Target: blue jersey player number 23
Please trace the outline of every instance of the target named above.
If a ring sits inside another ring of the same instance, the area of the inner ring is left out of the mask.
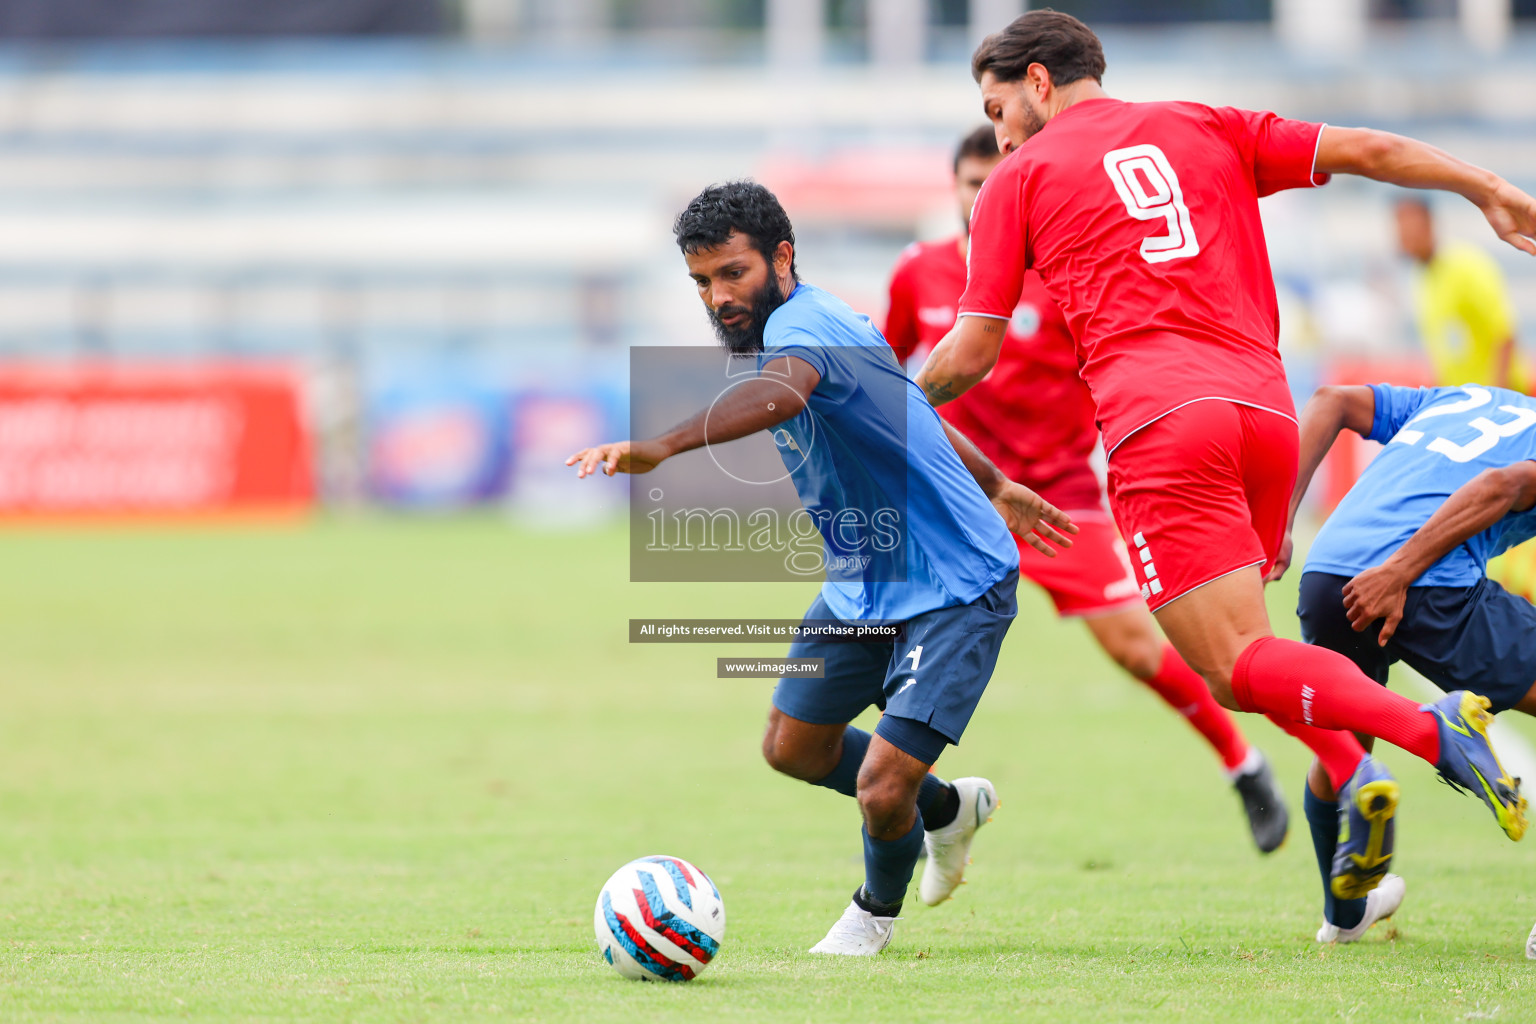
[[[1371,386],[1375,396],[1375,417],[1369,439],[1385,445],[1319,533],[1307,560],[1306,570],[1351,576],[1382,563],[1403,545],[1450,495],[1482,472],[1536,456],[1536,399],[1513,391],[1479,385],[1417,389],[1378,384]],[[1414,581],[1419,586],[1469,586],[1483,577],[1486,561],[1536,534],[1536,510],[1511,515],[1467,540]]]

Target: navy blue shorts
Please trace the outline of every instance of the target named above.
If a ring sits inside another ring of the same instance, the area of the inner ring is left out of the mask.
[[[1378,620],[1362,633],[1353,632],[1345,612],[1341,590],[1351,577],[1318,572],[1302,574],[1297,609],[1304,641],[1344,654],[1368,676],[1385,686],[1390,664],[1403,661],[1447,692],[1462,689],[1488,697],[1495,714],[1510,709],[1521,701],[1536,683],[1536,607],[1486,577],[1470,587],[1418,586],[1408,588],[1402,620],[1385,648],[1377,644],[1382,623]]]
[[[972,603],[925,612],[903,623],[895,642],[798,641],[789,648],[789,658],[824,658],[824,679],[781,678],[774,692],[773,705],[783,714],[815,725],[848,723],[873,704],[885,711],[875,733],[924,763],[934,764],[946,744],[957,744],[990,679],[1006,632],[1015,616],[1018,573],[1016,569]],[[805,614],[805,620],[836,620],[819,595]]]

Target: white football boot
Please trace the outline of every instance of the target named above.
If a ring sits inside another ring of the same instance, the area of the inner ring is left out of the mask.
[[[1406,884],[1402,877],[1388,872],[1375,889],[1371,890],[1366,896],[1367,904],[1364,915],[1359,923],[1351,929],[1341,929],[1325,920],[1316,934],[1316,940],[1320,943],[1351,943],[1361,939],[1372,926],[1391,917],[1399,908],[1405,896]]]
[[[969,851],[976,830],[990,820],[998,804],[995,788],[990,781],[975,776],[951,780],[959,795],[960,808],[954,821],[938,829],[925,832],[924,841],[927,857],[919,888],[920,897],[925,904],[934,906],[948,899],[962,882],[965,869],[970,862]]]
[[[811,947],[811,953],[829,953],[835,956],[873,956],[891,943],[891,936],[896,933],[896,919],[892,917],[877,917],[855,903],[849,903],[848,908],[827,933],[827,937]]]

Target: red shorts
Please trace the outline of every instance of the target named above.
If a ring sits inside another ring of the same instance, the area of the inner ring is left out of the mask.
[[[1110,503],[1123,536],[1128,539],[1141,593],[1153,610],[1217,578],[1249,566],[1271,567],[1283,540],[1298,459],[1298,424],[1283,414],[1223,400],[1199,400],[1174,411],[1128,437],[1112,452],[1108,469]]]
[[[1020,573],[1048,592],[1060,616],[1092,616],[1143,605],[1138,583],[1132,571],[1125,545],[1113,524],[1101,509],[1085,512],[1068,512],[1080,529],[1070,549],[1060,550],[1054,558],[1043,555],[1015,536],[1020,552]]]

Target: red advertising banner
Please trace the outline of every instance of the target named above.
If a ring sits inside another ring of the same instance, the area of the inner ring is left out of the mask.
[[[0,517],[159,516],[298,512],[312,504],[314,491],[310,436],[303,412],[299,375],[285,368],[218,363],[132,365],[72,364],[0,364]]]

